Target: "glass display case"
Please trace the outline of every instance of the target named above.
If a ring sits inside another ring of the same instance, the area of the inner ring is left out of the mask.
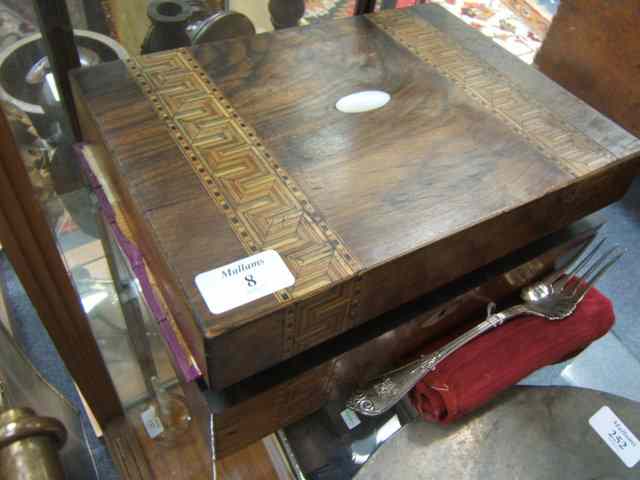
[[[235,478],[253,464],[263,478],[351,479],[390,437],[418,418],[408,400],[378,418],[351,416],[344,401],[364,377],[380,374],[425,342],[450,331],[497,299],[504,300],[552,266],[560,254],[539,259],[567,240],[562,232],[551,243],[545,235],[583,216],[624,189],[609,177],[591,186],[595,195],[574,192],[555,199],[558,206],[576,209],[547,228],[534,209],[526,210],[539,231],[514,221],[510,231],[521,245],[495,258],[479,250],[492,242],[473,238],[478,266],[422,295],[333,338],[323,337],[324,322],[331,323],[342,306],[338,300],[325,312],[304,317],[308,327],[322,339],[221,388],[210,388],[208,374],[195,357],[210,355],[192,349],[194,333],[179,323],[164,281],[151,266],[144,243],[99,148],[87,140],[84,105],[73,95],[69,71],[123,60],[122,72],[140,56],[193,46],[205,53],[205,44],[217,41],[215,58],[229,58],[243,48],[230,41],[298,26],[322,26],[322,22],[430,2],[409,0],[99,0],[0,0],[0,285],[9,290],[14,320],[0,329],[0,429],[3,411],[21,407],[32,408],[31,416],[56,418],[64,433],[50,435],[67,478],[116,478],[118,469],[124,478]],[[621,350],[630,372],[640,371],[635,350],[626,351],[613,333],[589,351],[600,357],[582,355],[534,374],[526,384],[588,387],[639,400],[635,375],[597,373],[592,364]],[[447,10],[465,12],[465,21],[503,46],[525,37],[527,50],[518,57],[530,64],[540,42],[501,14],[474,2],[442,2]],[[637,145],[565,91],[558,103],[573,108],[572,120],[620,155]],[[499,56],[487,69],[499,80],[515,71],[547,104],[551,95],[538,78],[530,79],[505,58]],[[530,165],[526,164],[495,203],[524,197],[520,183]],[[391,28],[378,33],[391,43],[390,52],[418,48]],[[295,332],[288,315],[273,329],[287,349]],[[443,12],[433,14],[441,28],[454,30],[468,44],[473,40]],[[251,330],[246,344],[261,354],[272,348]],[[574,180],[564,169],[548,167],[541,182],[555,175]],[[474,54],[489,57],[497,46],[482,44]],[[429,104],[445,118],[448,99]],[[438,74],[430,65],[422,65],[416,77]],[[454,65],[437,80],[443,84],[456,76]],[[468,93],[463,86],[446,92],[457,99]],[[484,108],[490,103],[470,94],[477,104],[468,111]],[[575,128],[578,147],[591,146]],[[627,299],[622,307],[627,318],[635,309]],[[281,44],[288,47],[294,35],[283,33]],[[365,58],[354,70],[373,68]],[[346,44],[362,55],[366,45]],[[607,293],[620,294],[617,286],[606,284]],[[287,424],[276,436],[259,437]],[[503,129],[509,135],[518,134],[520,126]],[[248,442],[246,431],[263,432]],[[533,153],[545,159],[543,144]],[[629,213],[617,213],[627,227]],[[499,168],[506,170],[515,162],[504,161]],[[613,143],[617,137],[627,142],[623,147]],[[557,150],[575,154],[562,143]],[[473,142],[481,136],[470,127]],[[388,204],[406,202],[383,197]],[[407,272],[394,272],[396,281]],[[413,116],[413,105],[403,116]],[[474,148],[460,147],[465,155]],[[280,75],[275,66],[269,75]]]
[[[77,112],[69,88],[67,72],[72,68],[90,66],[135,55],[273,30],[316,20],[317,7],[305,12],[304,1],[137,0],[133,1],[62,0],[50,2],[20,2],[4,0],[0,3],[0,96],[5,140],[14,144],[3,152],[3,178],[15,188],[4,191],[3,208],[11,211],[3,225],[14,233],[4,237],[4,255],[16,261],[17,278],[29,279],[25,286],[28,296],[36,299],[29,318],[45,315],[43,323],[38,319],[21,329],[37,362],[44,362],[57,349],[61,356],[60,369],[66,364],[73,379],[86,398],[95,426],[105,426],[125,412],[137,424],[144,444],[150,437],[143,413],[150,411],[163,421],[164,432],[158,435],[159,443],[175,444],[177,437],[193,435],[189,414],[181,397],[177,369],[181,369],[161,323],[163,306],[153,294],[153,279],[137,270],[121,241],[123,234],[104,212],[114,205],[101,205],[95,190],[101,183],[92,184],[83,168]],[[36,386],[43,378],[57,375],[57,368],[41,377],[30,370],[26,362],[16,360],[15,367],[2,372],[11,393],[11,403],[33,407],[40,414],[54,414],[51,404],[55,402],[70,438],[61,454],[70,478],[89,478],[88,462],[80,461],[69,467],[66,459],[73,455],[80,459],[80,445],[85,443],[77,411],[54,393],[43,393],[37,402],[34,390],[45,392],[48,383]],[[205,453],[195,462],[197,471],[211,471],[210,456]],[[3,354],[21,357],[5,331]],[[39,351],[38,336],[48,337],[46,330],[51,332],[52,345],[45,352]],[[352,14],[354,6],[338,2],[342,15]],[[87,437],[97,449],[93,429],[88,430]],[[65,296],[63,304],[56,304],[55,296]],[[68,315],[74,316],[76,327],[69,324]],[[6,271],[15,276],[9,260]],[[323,10],[334,16],[332,8]]]

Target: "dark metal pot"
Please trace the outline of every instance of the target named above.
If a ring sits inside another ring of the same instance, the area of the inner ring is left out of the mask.
[[[144,54],[237,37],[256,35],[255,27],[248,17],[240,13],[231,11],[212,11],[206,2],[199,0],[154,0],[149,4],[147,12],[152,24],[144,40],[141,50]]]
[[[193,9],[189,3],[185,1],[175,0],[152,0],[148,6],[147,10],[147,14],[151,22],[151,26],[145,38],[141,48],[141,53],[146,54],[159,51],[187,46],[191,44],[190,39],[186,32],[187,24],[193,13]]]

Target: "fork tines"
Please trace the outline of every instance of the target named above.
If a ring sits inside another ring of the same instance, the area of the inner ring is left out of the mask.
[[[607,238],[603,238],[581,261],[568,272],[559,272],[558,278],[554,283],[554,287],[570,296],[582,299],[587,292],[608,269],[612,266],[624,255],[624,251],[616,245],[592,261],[595,255],[605,242]],[[590,243],[589,241],[586,246],[580,249],[577,256],[571,260],[576,260],[584,251]]]

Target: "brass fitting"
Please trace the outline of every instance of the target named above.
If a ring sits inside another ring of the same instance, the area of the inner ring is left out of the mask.
[[[57,451],[62,448],[66,441],[67,431],[63,424],[55,418],[37,416],[33,410],[28,408],[10,408],[0,413],[0,478],[15,480],[64,480],[64,472]]]

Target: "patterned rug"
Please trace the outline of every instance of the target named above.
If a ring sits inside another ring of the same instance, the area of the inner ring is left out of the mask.
[[[341,18],[353,15],[356,0],[306,0],[306,9],[304,18],[309,22],[312,23],[322,19]]]
[[[478,0],[474,1],[460,0],[390,0],[377,2],[377,4],[395,5],[395,8],[401,8],[421,3],[437,3],[464,21],[490,38],[526,63],[532,63],[536,52],[539,48],[557,7],[558,0]],[[307,22],[312,23],[326,19],[335,19],[353,15],[356,0],[307,0],[305,18]]]

